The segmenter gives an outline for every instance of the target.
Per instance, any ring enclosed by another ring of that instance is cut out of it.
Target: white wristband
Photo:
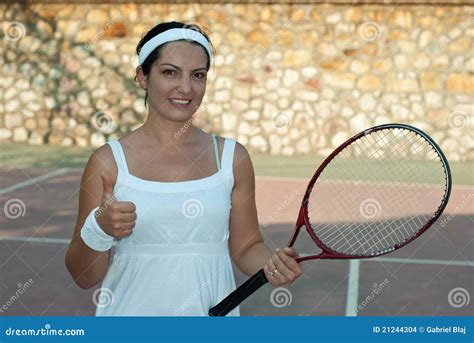
[[[81,230],[80,234],[82,239],[87,246],[94,250],[99,251],[105,251],[109,250],[112,246],[114,239],[115,238],[104,232],[98,224],[95,217],[95,212],[100,208],[96,206],[89,214]]]

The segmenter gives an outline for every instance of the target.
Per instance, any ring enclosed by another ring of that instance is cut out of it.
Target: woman
[[[263,267],[270,283],[276,286],[287,286],[303,273],[295,259],[298,255],[294,249],[287,248],[273,252],[264,245],[259,229],[255,201],[255,175],[249,155],[243,146],[228,138],[215,137],[189,124],[205,93],[207,76],[210,66],[212,51],[209,37],[197,27],[178,22],[170,22],[157,25],[142,38],[137,47],[140,65],[136,68],[136,80],[147,93],[149,115],[144,125],[119,140],[110,141],[92,154],[86,166],[81,182],[78,217],[75,231],[66,256],[66,265],[76,283],[82,288],[87,289],[102,281],[102,289],[112,293],[108,306],[98,305],[96,315],[207,315],[209,308],[216,304],[235,288],[231,259],[242,272],[250,276]],[[109,268],[110,249],[114,240],[117,245]],[[240,315],[237,308],[228,315]]]

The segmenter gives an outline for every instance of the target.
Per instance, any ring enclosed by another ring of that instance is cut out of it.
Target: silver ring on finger
[[[277,274],[278,270],[276,269],[273,271],[269,271],[269,275],[273,277],[273,276]]]
[[[269,270],[268,273],[271,277],[273,277],[275,273],[274,272]]]

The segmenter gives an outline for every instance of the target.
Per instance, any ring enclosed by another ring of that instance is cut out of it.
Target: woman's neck
[[[139,129],[145,141],[151,143],[152,145],[165,146],[171,145],[172,146],[181,146],[188,144],[198,136],[200,130],[196,128],[192,125],[192,120],[188,120],[187,122],[174,122],[167,120],[165,120],[157,116],[149,116],[143,125]]]

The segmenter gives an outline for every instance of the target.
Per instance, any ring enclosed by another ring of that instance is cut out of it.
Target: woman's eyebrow
[[[173,67],[179,70],[181,70],[181,68],[177,66],[170,63],[162,63],[159,65],[168,65]],[[208,70],[204,67],[196,69],[194,69],[193,72],[201,70]]]

